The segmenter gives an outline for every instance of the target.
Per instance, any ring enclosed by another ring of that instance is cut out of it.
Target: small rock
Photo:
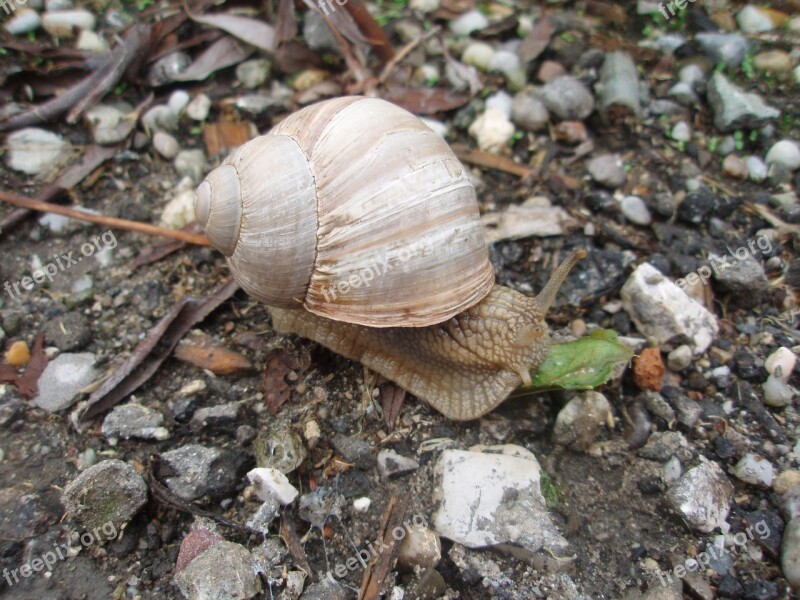
[[[780,75],[785,74],[791,71],[793,66],[793,62],[789,53],[781,50],[770,50],[772,51],[761,52],[753,57],[753,65],[755,69],[761,72]]]
[[[68,153],[69,144],[58,135],[46,130],[35,128],[24,128],[9,134],[5,141],[6,150],[5,157],[7,165],[12,169],[23,172],[29,175],[38,175],[45,176],[56,170],[65,159]]]
[[[507,81],[508,87],[511,91],[517,91],[523,88],[527,82],[526,80],[527,76],[525,68],[521,64],[516,52],[501,49],[494,54],[489,65],[489,71],[502,73]]]
[[[553,431],[553,438],[556,443],[582,451],[587,450],[595,440],[603,426],[613,423],[611,406],[603,394],[593,391],[587,391],[570,400],[558,413]]]
[[[680,121],[672,128],[671,135],[674,140],[682,142],[687,142],[691,141],[692,132],[690,126],[684,121]]]
[[[190,95],[184,90],[179,89],[172,92],[167,103],[168,108],[177,116],[180,116],[181,114],[188,105],[190,101]]]
[[[414,471],[419,468],[419,463],[413,459],[399,455],[394,450],[384,449],[379,452],[377,458],[377,463],[379,472],[382,478],[387,479],[396,478]]]
[[[794,518],[786,525],[783,535],[781,555],[781,567],[785,578],[795,592],[800,591],[800,518]]]
[[[419,11],[424,13],[428,13],[435,12],[439,8],[440,4],[440,0],[411,0],[409,5],[412,10]]]
[[[557,141],[569,144],[579,144],[586,141],[588,138],[586,127],[582,121],[562,121],[553,128],[553,136]]]
[[[73,10],[65,10],[44,13],[41,19],[43,28],[51,35],[58,38],[69,38],[73,37],[75,27],[79,30],[93,30],[96,22],[94,15],[90,12],[82,9],[77,9]]]
[[[176,194],[167,204],[162,212],[160,223],[162,227],[173,229],[179,229],[196,220],[194,209],[194,192],[189,189],[183,189]]]
[[[760,33],[770,31],[775,27],[769,14],[763,11],[758,7],[751,5],[745,5],[736,16],[736,20],[741,30],[745,33]]]
[[[680,69],[678,77],[679,81],[689,85],[693,88],[701,84],[704,86],[708,76],[702,66],[696,63],[691,63],[686,65]]]
[[[62,499],[68,514],[84,525],[90,531],[102,530],[104,539],[113,539],[133,517],[147,502],[148,489],[144,480],[134,467],[120,460],[113,459],[103,461],[88,468],[64,488]]]
[[[256,462],[259,467],[273,467],[285,474],[291,473],[300,466],[307,456],[307,452],[300,438],[290,427],[288,423],[279,421],[270,426],[269,430],[260,434],[255,443]],[[309,431],[313,440],[315,433],[317,441],[320,436],[318,423],[312,421],[317,427],[317,432]],[[371,454],[367,445],[367,455]],[[308,423],[305,427],[308,431]]]
[[[101,54],[108,53],[110,49],[108,44],[102,36],[96,32],[85,29],[80,31],[76,45],[76,49]]]
[[[480,115],[472,124],[469,128],[469,133],[477,142],[480,149],[487,152],[500,153],[506,148],[514,133],[514,126],[509,119],[508,116],[499,110],[490,108]]]
[[[5,354],[5,362],[14,367],[18,367],[23,366],[28,363],[31,357],[29,347],[25,341],[21,340],[14,342],[10,345]]]
[[[92,131],[93,138],[96,143],[106,145],[116,144],[126,137],[132,130],[135,124],[133,120],[126,120],[122,111],[115,107],[101,104],[92,107],[85,112],[84,117]]]
[[[433,531],[422,525],[406,526],[406,534],[400,545],[398,557],[398,564],[400,568],[412,572],[416,566],[424,568],[435,568],[441,560],[441,542],[439,536]]]
[[[177,155],[180,150],[180,146],[177,140],[170,134],[160,130],[157,130],[153,136],[153,147],[162,157],[168,160],[173,160]]]
[[[752,453],[746,453],[738,462],[733,469],[733,474],[739,479],[750,484],[766,488],[770,488],[772,484],[774,475],[774,469],[771,462],[763,458]]]
[[[669,353],[667,360],[668,367],[673,371],[678,372],[682,371],[687,368],[692,363],[693,355],[691,348],[687,345],[684,344],[679,346]]]
[[[280,513],[281,504],[274,497],[270,496],[268,500],[264,501],[254,514],[247,520],[246,525],[250,528],[263,534],[268,535],[271,524]]]
[[[236,69],[236,76],[245,89],[254,89],[265,83],[269,77],[270,73],[270,63],[266,59],[260,58],[247,60],[239,64]]]
[[[572,555],[569,545],[551,520],[540,487],[540,466],[534,455],[522,447],[508,445],[496,447],[485,447],[480,451],[444,450],[435,468],[434,500],[438,507],[434,517],[435,529],[440,535],[470,548],[510,544],[514,546],[516,555],[545,557],[549,556],[566,557]]]
[[[102,434],[108,438],[113,437],[126,439],[135,438],[161,440],[169,439],[169,431],[162,426],[164,418],[162,414],[157,411],[135,403],[116,406],[104,419],[102,427]]]
[[[96,360],[94,354],[88,353],[62,353],[55,359],[48,363],[38,382],[39,393],[33,400],[36,405],[49,412],[56,412],[68,408],[74,404],[81,390],[95,380],[99,375],[94,366]]]
[[[255,487],[257,496],[263,501],[277,500],[281,505],[287,505],[294,501],[299,494],[298,490],[291,484],[286,476],[275,468],[256,468],[247,473],[247,477]]]
[[[763,181],[767,178],[768,172],[768,167],[758,156],[749,156],[744,159],[749,172],[749,177],[752,181],[759,182]]]
[[[524,129],[530,131],[541,131],[547,127],[549,120],[549,114],[543,103],[529,93],[525,92],[520,92],[515,95],[512,104],[512,119],[515,124]]]
[[[683,106],[691,107],[697,104],[698,100],[697,96],[693,88],[689,83],[679,82],[675,84],[668,90],[667,95],[676,102]]]
[[[767,405],[778,408],[786,406],[791,403],[796,391],[781,378],[773,374],[770,374],[763,386],[764,396],[764,401]]]
[[[559,77],[568,75],[568,73],[561,63],[553,61],[545,60],[541,64],[537,73],[537,79],[544,83],[547,83]]]
[[[493,109],[498,110],[510,118],[512,110],[512,97],[502,90],[489,96],[486,100],[485,105],[487,109]]]
[[[331,577],[326,576],[322,581],[313,584],[308,587],[302,595],[301,600],[347,600],[351,597],[345,588]]]
[[[371,499],[367,497],[356,498],[353,502],[353,507],[356,512],[361,513],[367,513],[371,504]]]
[[[719,466],[715,462],[705,461],[699,465],[689,469],[667,493],[667,498],[673,507],[689,525],[702,532],[709,533],[720,527],[724,523],[729,511],[729,505],[733,495],[733,486]]]
[[[183,177],[190,177],[194,183],[199,183],[203,176],[207,167],[205,155],[203,151],[199,149],[192,149],[190,150],[183,150],[179,152],[174,161],[174,167],[177,173]]]
[[[701,47],[710,60],[715,64],[724,63],[730,67],[738,67],[744,59],[747,50],[748,44],[747,40],[739,34],[733,33],[702,32],[695,35],[695,40]]]
[[[627,177],[622,156],[617,154],[603,154],[587,161],[586,166],[589,173],[594,180],[600,184],[613,189],[622,186],[625,182]]]
[[[665,462],[674,456],[680,460],[689,460],[691,456],[691,452],[689,444],[685,437],[681,433],[672,431],[667,431],[663,432],[654,432],[648,439],[647,444],[638,450],[638,455],[644,458],[661,462]]]
[[[686,335],[689,339],[695,355],[703,353],[711,344],[718,331],[717,319],[704,307],[690,298],[680,287],[665,277],[653,266],[648,263],[642,263],[631,275],[621,291],[624,308],[642,334],[654,337],[659,345],[663,345],[677,335]]]
[[[766,360],[764,366],[769,374],[781,378],[784,382],[788,381],[796,365],[797,359],[794,353],[788,348],[784,347],[780,347],[771,354]]]
[[[780,473],[774,480],[773,489],[775,493],[782,495],[788,492],[792,488],[800,484],[800,471],[793,469],[789,469]]]
[[[236,598],[242,600],[253,598],[261,591],[261,586],[251,554],[246,548],[238,544],[226,541],[220,541],[210,546],[207,550],[196,557],[174,577],[175,583],[186,598],[190,600],[223,600]]]
[[[556,79],[548,83],[541,89],[540,98],[549,112],[554,114],[564,120],[582,120],[589,116],[594,108],[594,99],[591,93],[582,82],[570,76],[564,76]]]
[[[196,444],[189,444],[161,454],[161,462],[170,474],[163,479],[168,488],[181,499],[190,502],[208,494],[213,498],[225,498],[233,492],[245,473],[250,462],[245,454],[235,450],[206,447]]]
[[[11,18],[6,21],[4,27],[7,32],[12,35],[25,35],[38,29],[41,24],[41,20],[39,14],[30,8],[23,7],[16,10]]]
[[[748,252],[744,258],[730,259],[724,269],[719,259],[715,262],[720,265],[714,272],[713,276],[715,284],[715,289],[730,296],[731,301],[735,304],[744,308],[751,308],[759,304],[769,289],[769,283],[761,263]],[[712,260],[715,255],[711,254],[709,260]]]
[[[495,52],[494,48],[489,44],[482,42],[472,42],[467,46],[462,54],[461,61],[467,65],[471,65],[484,72],[487,72],[494,56]]]
[[[484,29],[489,26],[489,21],[480,11],[473,9],[462,14],[449,22],[449,27],[453,34],[461,36],[467,36],[474,31],[478,31]]]
[[[727,132],[739,129],[754,129],[762,127],[770,120],[781,116],[779,111],[767,105],[759,95],[746,92],[739,87],[729,82],[727,78],[721,73],[715,73],[708,86],[708,99],[713,109],[715,125],[721,132]]]
[[[201,93],[190,101],[186,108],[186,114],[192,119],[198,121],[205,121],[209,114],[212,103],[210,99],[207,95]]]
[[[336,451],[343,456],[346,461],[363,470],[369,470],[373,468],[375,462],[370,445],[367,441],[358,439],[354,437],[337,434],[332,438],[332,443]]]
[[[156,105],[147,110],[142,117],[141,121],[147,132],[154,132],[159,130],[170,131],[175,131],[178,127],[178,117],[174,111],[167,105]]]
[[[191,530],[182,541],[180,547],[176,562],[175,571],[177,574],[181,571],[195,558],[207,550],[213,545],[224,540],[222,536],[214,530],[201,526]]]
[[[747,179],[750,174],[750,171],[746,161],[734,154],[729,154],[723,161],[722,167],[726,175],[738,179]]]
[[[768,152],[765,159],[768,165],[777,163],[789,171],[794,171],[800,168],[800,145],[794,141],[786,140],[781,140],[773,145]]]
[[[211,435],[215,435],[234,432],[243,419],[244,413],[244,406],[242,402],[233,402],[214,406],[201,408],[195,412],[190,422],[190,426],[196,431],[202,430]]]
[[[651,224],[652,220],[652,216],[644,201],[638,196],[624,196],[620,202],[620,210],[627,219],[633,223],[642,226],[647,226]]]

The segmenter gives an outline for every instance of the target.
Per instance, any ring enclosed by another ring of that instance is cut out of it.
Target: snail
[[[464,168],[446,142],[412,114],[384,100],[360,97],[345,97],[319,102],[293,113],[265,134],[239,147],[196,188],[195,213],[212,245],[224,254],[235,279],[250,296],[268,305],[275,330],[308,338],[383,375],[453,420],[477,419],[497,406],[520,384],[531,384],[531,373],[544,361],[550,342],[544,316],[572,266],[586,253],[577,250],[555,270],[545,287],[535,299],[495,283],[483,233],[475,191]]]

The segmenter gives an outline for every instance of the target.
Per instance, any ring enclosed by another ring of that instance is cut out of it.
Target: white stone
[[[580,394],[569,401],[558,413],[553,431],[553,439],[558,444],[570,447],[577,450],[587,450],[597,437],[603,426],[613,422],[611,405],[603,394],[595,391],[588,391]]]
[[[689,125],[684,121],[679,121],[673,128],[671,134],[672,138],[678,141],[687,142],[691,140],[692,133]]]
[[[780,377],[774,374],[770,374],[763,385],[764,401],[767,405],[780,408],[789,405],[797,391]]]
[[[465,49],[462,55],[461,59],[464,64],[474,66],[478,69],[485,72],[489,70],[489,66],[491,63],[495,53],[494,47],[484,42],[471,42]]]
[[[620,210],[625,217],[634,224],[645,226],[649,225],[652,221],[652,215],[641,197],[630,195],[622,198],[620,202]]]
[[[690,526],[704,533],[709,533],[723,526],[728,515],[734,488],[720,467],[714,462],[700,459],[704,461],[687,471],[673,486],[667,493],[667,497],[671,505],[684,519]]]
[[[676,456],[672,456],[662,467],[663,478],[665,482],[670,483],[678,480],[681,476],[683,471],[682,466],[679,460]]]
[[[496,109],[488,109],[476,119],[469,128],[469,134],[476,139],[478,145],[481,150],[497,154],[503,151],[513,136],[515,129],[513,124],[506,114]]]
[[[23,7],[17,9],[11,17],[5,22],[4,27],[7,32],[13,35],[25,35],[39,28],[41,24],[41,19],[38,13],[30,8]]]
[[[254,486],[259,500],[266,501],[273,499],[284,505],[290,504],[299,494],[298,490],[290,483],[286,475],[274,468],[256,468],[247,473],[247,477]]]
[[[156,105],[147,110],[142,117],[141,121],[147,132],[153,132],[160,129],[168,131],[173,131],[177,129],[178,125],[178,116],[166,105]]]
[[[47,175],[56,169],[66,157],[69,145],[58,135],[49,131],[37,128],[23,128],[9,135],[6,139],[6,151],[5,155],[6,163],[10,168],[31,175]]]
[[[100,54],[108,53],[110,50],[109,45],[101,35],[93,31],[86,29],[80,31],[76,45],[77,49]]]
[[[686,335],[691,341],[692,348],[695,355],[702,354],[711,344],[718,331],[718,325],[715,317],[704,306],[693,300],[677,285],[668,279],[650,263],[643,263],[631,275],[621,290],[624,309],[636,324],[639,332],[655,338],[659,344],[663,344],[678,335]]]
[[[736,16],[736,20],[741,30],[746,33],[758,33],[770,31],[774,28],[774,24],[768,14],[761,11],[758,7],[751,5],[745,5]]]
[[[180,115],[190,102],[190,95],[184,90],[179,90],[174,91],[170,96],[167,103],[168,108],[176,115]]]
[[[371,499],[367,497],[356,498],[353,502],[353,507],[356,512],[361,513],[366,513],[369,509],[371,505]]]
[[[784,530],[783,534],[781,556],[781,566],[784,576],[792,588],[796,591],[800,590],[800,518],[796,517],[789,521]]]
[[[48,33],[54,37],[69,38],[74,36],[73,29],[76,28],[80,30],[93,30],[95,26],[96,20],[93,14],[86,10],[80,9],[51,12],[46,12],[42,17],[42,26]]]
[[[269,76],[270,72],[270,62],[262,58],[257,58],[244,61],[237,66],[236,71],[236,76],[244,88],[249,89],[254,89],[265,83]]]
[[[160,223],[162,227],[179,230],[196,219],[194,211],[194,190],[186,189],[177,193],[167,204],[162,212]]]
[[[177,140],[170,134],[160,130],[155,132],[153,139],[153,147],[161,156],[168,160],[173,160],[177,155],[180,150],[180,146]]]
[[[505,114],[507,118],[511,118],[513,98],[506,92],[501,90],[489,96],[486,100],[486,109],[495,109]]]
[[[204,152],[199,149],[181,150],[176,157],[173,164],[177,173],[183,177],[189,177],[194,183],[199,183],[203,176],[206,169],[206,160]]]
[[[190,118],[197,121],[204,121],[208,116],[212,104],[210,98],[204,94],[200,94],[192,99],[186,107],[186,112],[189,117]]]
[[[439,8],[440,4],[440,0],[411,0],[409,5],[412,10],[419,11],[425,13],[430,13],[435,11]]]
[[[751,453],[746,453],[738,462],[733,469],[733,474],[739,479],[749,484],[767,488],[771,487],[774,476],[774,469],[772,464],[769,460]]]
[[[400,568],[409,571],[418,566],[425,569],[436,567],[441,559],[441,542],[439,536],[433,531],[422,525],[412,524],[405,525],[406,536],[401,540],[398,556],[398,564]]]
[[[516,53],[508,50],[498,50],[493,56],[489,65],[489,70],[493,72],[498,72],[505,75],[514,73],[521,68],[521,63]]]
[[[749,177],[752,181],[759,182],[764,181],[768,174],[768,167],[759,157],[750,155],[745,158],[745,163],[747,166],[749,173]]]
[[[98,371],[94,368],[95,356],[90,353],[63,353],[48,363],[38,382],[39,393],[33,400],[36,405],[49,412],[56,412],[70,407],[77,399],[80,390],[92,383],[99,375]]]
[[[771,354],[766,360],[764,366],[769,374],[774,374],[779,377],[786,383],[789,379],[796,365],[797,359],[796,355],[788,348],[784,347],[780,347]],[[775,373],[778,368],[779,372]]]
[[[456,35],[466,36],[473,32],[486,28],[489,24],[488,19],[479,11],[475,9],[466,12],[449,22],[450,30]]]
[[[687,368],[691,363],[693,357],[692,350],[689,346],[684,344],[679,346],[669,353],[667,360],[668,367],[675,372],[679,372]]]
[[[778,163],[790,171],[794,171],[800,168],[800,145],[794,141],[788,140],[781,140],[772,146],[768,152],[765,159],[767,164]]]

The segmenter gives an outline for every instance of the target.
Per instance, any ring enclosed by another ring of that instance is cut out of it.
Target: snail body
[[[584,254],[576,252],[556,270],[543,291],[535,299],[494,283],[494,272],[489,262],[475,193],[465,170],[445,141],[410,113],[383,100],[344,96],[309,106],[287,117],[268,133],[238,148],[198,186],[194,211],[213,246],[224,254],[236,280],[250,295],[269,306],[275,330],[307,337],[346,357],[358,361],[421,398],[451,419],[468,420],[489,412],[522,383],[530,384],[530,373],[544,360],[550,341],[544,315],[572,265]]]

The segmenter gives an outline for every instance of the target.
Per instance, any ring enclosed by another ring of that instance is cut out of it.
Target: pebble
[[[785,347],[780,347],[767,357],[764,366],[769,374],[780,378],[787,383],[797,363],[797,358],[793,351]]]
[[[689,367],[692,362],[693,356],[692,350],[688,345],[682,344],[668,354],[667,361],[668,366],[672,371],[679,372]]]
[[[613,422],[611,405],[603,394],[593,391],[587,391],[570,400],[558,413],[553,430],[553,438],[556,443],[580,451],[586,451],[596,439],[604,425],[609,425]]]
[[[515,52],[504,50],[498,50],[491,59],[489,66],[489,71],[502,73],[506,80],[508,87],[511,91],[517,91],[521,89],[526,85],[527,76],[525,68],[522,66]]]
[[[426,526],[415,523],[405,526],[406,536],[401,540],[398,556],[398,566],[405,571],[413,571],[415,567],[428,568],[433,568],[437,566],[441,559],[442,550],[439,536]]]
[[[191,149],[189,150],[183,150],[179,152],[174,161],[174,167],[177,173],[183,177],[189,177],[195,183],[199,183],[203,177],[207,167],[205,153],[199,149]]]
[[[37,128],[23,128],[7,136],[5,144],[6,148],[5,156],[6,164],[12,169],[31,175],[39,175],[46,176],[56,169],[65,159],[68,153],[69,144],[58,135],[49,131]]]
[[[753,65],[756,70],[771,74],[785,74],[792,70],[793,62],[789,53],[781,50],[772,50],[756,54],[753,58]]]
[[[764,397],[764,401],[767,405],[778,408],[789,405],[797,392],[781,378],[773,374],[770,374],[763,386]]]
[[[229,541],[218,541],[197,556],[175,575],[174,581],[184,596],[190,600],[221,600],[225,598],[234,598],[244,600],[252,598],[261,592],[261,585],[251,553],[243,546]]]
[[[503,91],[499,91],[487,97],[485,105],[487,109],[496,109],[503,113],[509,118],[511,117],[513,100],[510,95]]]
[[[375,464],[375,459],[372,455],[372,451],[369,442],[358,438],[341,434],[336,434],[331,441],[336,451],[343,456],[346,461],[363,470],[369,470],[373,468]]]
[[[210,111],[212,104],[210,98],[206,95],[201,93],[190,101],[186,108],[186,113],[192,120],[201,121],[205,121]]]
[[[698,98],[693,88],[689,83],[679,82],[675,84],[668,90],[667,95],[681,105],[691,107],[698,103]]]
[[[199,521],[194,524],[192,530],[183,539],[180,546],[174,572],[178,573],[184,569],[192,560],[207,550],[213,545],[225,539],[215,530],[211,528],[207,528],[203,521]]]
[[[713,110],[715,126],[722,132],[727,132],[739,129],[753,129],[762,127],[770,120],[781,116],[779,111],[767,105],[758,94],[746,92],[741,88],[733,84],[721,73],[715,73],[708,86],[707,96]]]
[[[445,122],[425,117],[419,117],[420,120],[435,133],[441,137],[446,138],[449,133],[449,125]]]
[[[290,427],[288,423],[281,421],[275,421],[268,430],[259,434],[254,447],[257,465],[261,467],[273,467],[285,474],[291,473],[300,466],[307,456],[307,452],[300,438]]]
[[[70,407],[76,402],[81,390],[97,379],[99,373],[94,367],[96,359],[93,353],[63,353],[48,363],[38,382],[39,392],[34,399],[35,404],[48,412],[57,412]]]
[[[416,460],[400,455],[393,450],[389,449],[385,449],[378,452],[377,461],[378,471],[383,479],[391,479],[399,477],[415,471],[419,468],[419,464]]]
[[[764,458],[748,452],[737,463],[733,469],[733,474],[740,480],[753,485],[765,488],[771,488],[774,476],[774,469],[772,463],[768,460]]]
[[[767,177],[768,173],[768,166],[759,157],[750,155],[745,158],[745,162],[747,166],[749,174],[749,178],[753,181],[758,182],[764,181]]]
[[[367,497],[361,497],[357,498],[353,501],[353,507],[356,512],[361,513],[367,513],[371,505],[371,499]]]
[[[99,144],[109,145],[117,143],[128,136],[134,125],[132,121],[129,127],[120,126],[121,121],[123,121],[124,115],[122,111],[115,107],[102,104],[94,105],[84,113],[84,118],[91,130],[94,141]]]
[[[453,34],[461,36],[467,36],[474,31],[479,31],[489,26],[489,21],[480,11],[473,9],[462,14],[456,18],[449,21],[449,28]]]
[[[741,30],[745,33],[760,33],[770,31],[774,28],[773,22],[768,13],[766,13],[758,7],[751,5],[747,5],[740,10],[736,16],[736,20]]]
[[[143,125],[148,132],[154,132],[158,130],[175,131],[178,126],[178,116],[166,105],[156,105],[147,110],[144,114],[141,119]]]
[[[721,266],[713,274],[715,290],[729,295],[733,303],[744,308],[751,308],[759,304],[769,290],[769,282],[766,276],[762,265],[755,257],[748,253],[744,258],[731,259],[726,269]]]
[[[794,171],[800,168],[800,145],[796,142],[789,140],[781,140],[774,144],[767,153],[765,160],[768,165],[777,163],[789,171]]]
[[[236,76],[245,89],[254,89],[260,86],[266,82],[270,75],[270,64],[268,60],[260,58],[247,60],[239,64],[236,68]]]
[[[565,76],[556,79],[546,84],[540,91],[540,97],[548,111],[564,120],[582,120],[589,116],[594,108],[594,99],[592,94],[582,82],[570,76]]]
[[[718,331],[718,325],[715,317],[704,307],[690,298],[680,287],[668,279],[650,263],[643,263],[631,275],[622,288],[621,293],[624,309],[635,323],[640,333],[653,337],[658,345],[663,345],[677,335],[684,335],[690,340],[694,355],[702,354],[711,344]]]
[[[706,55],[714,64],[724,63],[730,67],[738,67],[744,59],[748,46],[747,40],[739,34],[735,33],[702,32],[695,35],[695,41],[699,44]]]
[[[194,193],[192,190],[182,189],[164,206],[160,220],[161,227],[179,230],[196,219],[194,211]]]
[[[411,0],[409,5],[412,10],[419,11],[424,13],[428,13],[435,12],[439,8],[440,4],[440,0]]]
[[[76,45],[77,49],[95,53],[98,54],[104,54],[110,52],[109,45],[101,35],[93,31],[86,29],[80,31]]]
[[[310,49],[317,51],[330,51],[340,53],[336,40],[327,24],[321,11],[310,11],[306,11],[303,20],[303,39]]]
[[[502,544],[513,544],[518,557],[549,556],[567,557],[573,555],[568,543],[551,520],[540,486],[540,466],[535,456],[523,447],[513,445],[474,448],[469,451],[447,449],[442,452],[435,469],[434,502],[438,507],[434,517],[434,526],[439,535],[470,548],[480,548]]]
[[[747,179],[750,174],[747,162],[735,154],[730,154],[725,157],[722,164],[723,170],[728,176],[738,179]]]
[[[106,438],[117,438],[128,439],[132,438],[147,439],[162,441],[170,438],[170,433],[163,425],[164,417],[159,411],[134,403],[130,403],[117,406],[104,418],[101,431]]]
[[[705,533],[710,533],[724,524],[729,512],[729,507],[733,494],[734,488],[722,470],[715,462],[703,461],[702,463],[688,470],[670,489],[667,494],[667,499],[671,505],[691,527]]]
[[[173,160],[177,155],[180,150],[180,146],[177,140],[170,134],[160,130],[157,130],[153,136],[153,147],[162,157],[168,160]]]
[[[181,114],[190,102],[190,95],[184,90],[174,90],[170,96],[167,103],[167,107],[177,116]]]
[[[94,15],[89,11],[81,9],[65,10],[44,13],[41,18],[42,28],[54,37],[65,38],[71,38],[74,34],[73,29],[76,28],[80,30],[93,30],[96,22]]]
[[[613,189],[622,186],[625,182],[627,177],[622,156],[618,154],[604,154],[591,159],[586,162],[586,168],[593,179],[600,184]]]
[[[647,459],[661,462],[665,462],[674,457],[679,459],[689,460],[691,457],[691,450],[688,442],[685,437],[681,433],[673,431],[659,431],[652,434],[648,439],[646,444],[638,450],[638,455]]]
[[[6,21],[4,27],[7,32],[12,35],[25,35],[38,29],[41,24],[41,19],[38,13],[30,8],[23,7],[17,9],[11,18]]]
[[[514,135],[515,128],[506,114],[496,109],[489,108],[478,117],[470,126],[468,131],[471,136],[476,139],[479,148],[484,151],[499,154],[506,148],[508,143]]]
[[[698,63],[691,63],[681,68],[679,72],[678,80],[694,88],[701,84],[704,86],[708,76],[705,70]]]
[[[247,473],[247,477],[254,486],[259,499],[266,502],[274,499],[282,505],[287,505],[294,501],[299,494],[298,490],[292,485],[284,474],[276,469],[260,467],[252,470]]]
[[[26,342],[21,340],[19,340],[12,343],[6,351],[4,358],[6,363],[14,367],[18,367],[23,366],[28,363],[31,357],[29,348]]]
[[[784,576],[795,592],[800,591],[800,518],[792,518],[784,529],[783,536],[781,554],[781,566]]]
[[[773,487],[774,492],[781,495],[786,493],[793,487],[800,485],[800,471],[793,469],[789,469],[780,473],[774,480]]]
[[[586,127],[582,121],[562,121],[553,128],[553,137],[558,141],[568,144],[578,144],[588,140],[588,135]]]
[[[494,48],[490,45],[484,42],[472,42],[467,46],[462,54],[461,60],[464,64],[473,66],[482,71],[487,72],[494,56],[495,52]]]
[[[98,530],[102,531],[106,539],[114,538],[147,502],[148,496],[148,488],[143,478],[133,466],[120,460],[112,459],[103,461],[88,468],[64,488],[62,500],[68,514],[79,522],[88,530],[93,531]],[[114,535],[109,534],[106,529],[114,529]]]
[[[568,75],[566,69],[558,62],[546,60],[540,66],[536,76],[538,80],[544,83],[547,83],[559,77]]]
[[[684,121],[680,121],[672,128],[671,135],[674,140],[682,142],[688,142],[691,140],[692,132],[690,126]]]
[[[638,196],[629,195],[622,198],[620,202],[620,211],[630,222],[642,226],[649,226],[652,222],[652,216],[643,199]]]
[[[250,462],[247,455],[237,450],[203,446],[198,444],[188,444],[163,453],[160,458],[172,474],[164,479],[165,485],[181,499],[189,502],[207,495],[213,498],[226,498],[234,491],[244,475]]]

